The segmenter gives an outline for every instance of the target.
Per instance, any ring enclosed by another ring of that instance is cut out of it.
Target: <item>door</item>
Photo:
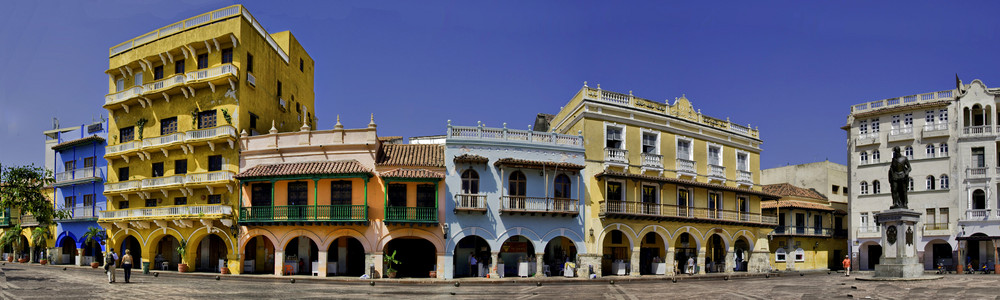
[[[805,215],[801,213],[798,213],[794,216],[796,217],[795,221],[796,233],[800,234],[804,234],[805,230]]]
[[[878,245],[868,245],[868,261],[867,270],[874,270],[876,264],[879,264],[880,259],[882,255],[882,247]]]

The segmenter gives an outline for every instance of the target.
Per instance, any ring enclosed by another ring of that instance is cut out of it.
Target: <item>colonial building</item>
[[[598,274],[607,275],[672,274],[686,269],[688,258],[692,258],[696,272],[762,271],[767,269],[769,251],[766,237],[777,223],[776,217],[761,215],[761,201],[779,197],[761,191],[759,165],[761,139],[755,128],[702,114],[683,96],[670,103],[645,99],[626,94],[590,87],[585,84],[546,126],[553,132],[565,134],[581,134],[584,138],[586,167],[583,172],[585,192],[584,227],[587,249],[581,252],[581,264],[593,267]]]
[[[147,271],[152,262],[159,269],[165,261],[170,269],[184,262],[193,270],[216,272],[227,267],[237,272],[241,267],[237,247],[236,207],[239,193],[234,175],[239,171],[239,131],[254,135],[273,126],[279,132],[296,131],[302,123],[313,124],[313,84],[314,62],[290,32],[268,33],[242,5],[233,5],[173,23],[109,48],[108,91],[104,104],[109,116],[109,138],[104,157],[108,160],[108,179],[104,191],[109,203],[107,211],[101,213],[98,222],[108,230],[111,246],[118,251],[129,249]],[[186,244],[186,255],[180,258],[173,249]]]
[[[581,172],[584,167],[584,145],[582,136],[481,126],[453,126],[449,123],[445,137],[446,207],[445,233],[447,237],[445,278],[500,276],[576,276],[580,273],[572,267],[577,261],[578,254],[587,254],[584,230],[584,179]]]
[[[788,183],[764,185],[763,191],[781,196],[781,199],[764,201],[761,206],[765,214],[778,215],[778,227],[771,233],[769,241],[772,254],[769,259],[774,270],[838,270],[843,268],[841,262],[847,254],[847,230],[843,220],[847,211],[833,207],[835,203],[815,190],[798,187]]]
[[[958,83],[955,89],[896,97],[853,105],[844,128],[848,135],[849,173],[851,188],[851,251],[859,253],[860,269],[872,269],[881,255],[881,236],[873,216],[891,205],[890,189],[886,173],[895,147],[908,158],[912,167],[909,184],[909,208],[923,213],[922,230],[916,233],[922,260],[926,269],[936,268],[939,263],[950,269],[964,270],[964,265],[971,264],[977,269],[997,262],[995,241],[1000,238],[1000,216],[996,194],[998,171],[997,149],[998,141],[996,122],[998,115],[995,111],[1000,92],[977,79],[968,84]]]
[[[69,218],[55,220],[57,224],[56,229],[52,234],[55,239],[55,247],[50,255],[53,264],[66,264],[87,265],[101,257],[100,249],[104,248],[95,240],[87,242],[85,235],[89,228],[101,228],[97,223],[98,214],[107,208],[103,193],[107,170],[107,165],[104,156],[107,134],[107,125],[104,121],[74,127],[69,131],[57,130],[46,132],[46,136],[51,138],[48,148],[54,151],[51,164],[54,172],[54,191],[55,209],[69,212]]]

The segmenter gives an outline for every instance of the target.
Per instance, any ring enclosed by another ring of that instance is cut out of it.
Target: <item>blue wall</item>
[[[87,211],[93,216],[98,216],[100,212],[106,209],[106,199],[103,194],[107,171],[107,161],[104,157],[106,142],[97,140],[71,146],[67,148],[61,148],[55,151],[54,161],[54,169],[57,181],[54,185],[55,189],[55,209],[72,209],[78,212]],[[71,240],[77,249],[83,247],[84,240],[83,236],[89,227],[95,227],[100,228],[95,218],[78,218],[57,220],[56,241],[56,247],[66,247],[65,243]],[[107,140],[107,123],[100,123],[100,128],[89,128],[86,124],[75,130],[58,134],[57,144],[78,140],[96,135]],[[82,171],[85,167],[85,159],[92,157],[94,162],[94,171]],[[94,205],[84,206],[84,195],[94,195]],[[76,172],[67,172],[65,162],[75,161]],[[72,196],[76,197],[74,207],[66,207],[65,198]],[[60,177],[60,173],[71,175]]]

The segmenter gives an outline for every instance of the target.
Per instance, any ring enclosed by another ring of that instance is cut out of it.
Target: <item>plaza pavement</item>
[[[562,280],[557,278],[537,279],[509,278],[498,280],[474,279],[452,280],[362,280],[344,278],[320,279],[303,276],[280,277],[264,275],[220,276],[218,281],[214,274],[178,274],[174,272],[163,272],[157,277],[134,272],[132,282],[125,285],[119,268],[118,283],[108,284],[103,269],[71,266],[42,266],[35,264],[6,263],[0,267],[0,299],[240,299],[337,299],[341,298],[362,299],[380,298],[401,299],[697,299],[827,299],[835,298],[911,299],[1000,299],[1000,275],[945,275],[943,279],[930,281],[892,282],[859,281],[839,273],[828,274],[824,272],[775,274],[769,278],[732,276],[727,280],[722,276],[679,276],[674,284],[671,277],[653,276],[634,278],[615,278]],[[871,276],[863,272],[859,276]]]

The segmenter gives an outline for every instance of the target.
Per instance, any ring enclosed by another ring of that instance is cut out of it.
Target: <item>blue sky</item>
[[[584,83],[661,101],[685,95],[705,114],[759,127],[763,139],[762,168],[820,161],[847,162],[844,126],[850,105],[880,99],[953,88],[956,73],[966,82],[979,78],[989,86],[1000,86],[1000,18],[996,17],[1000,2],[740,1],[665,2],[599,1],[242,1],[269,32],[291,30],[316,61],[316,98],[320,129],[332,128],[338,113],[346,128],[366,126],[370,113],[375,113],[381,135],[417,136],[443,134],[448,119],[457,125],[484,124],[526,129],[538,112],[555,113]],[[114,1],[84,2],[20,1],[5,3],[0,18],[0,164],[42,163],[43,131],[51,128],[51,118],[58,117],[62,125],[81,124],[106,113],[101,107],[106,90],[107,48],[155,29],[198,14],[236,3],[231,1]]]

